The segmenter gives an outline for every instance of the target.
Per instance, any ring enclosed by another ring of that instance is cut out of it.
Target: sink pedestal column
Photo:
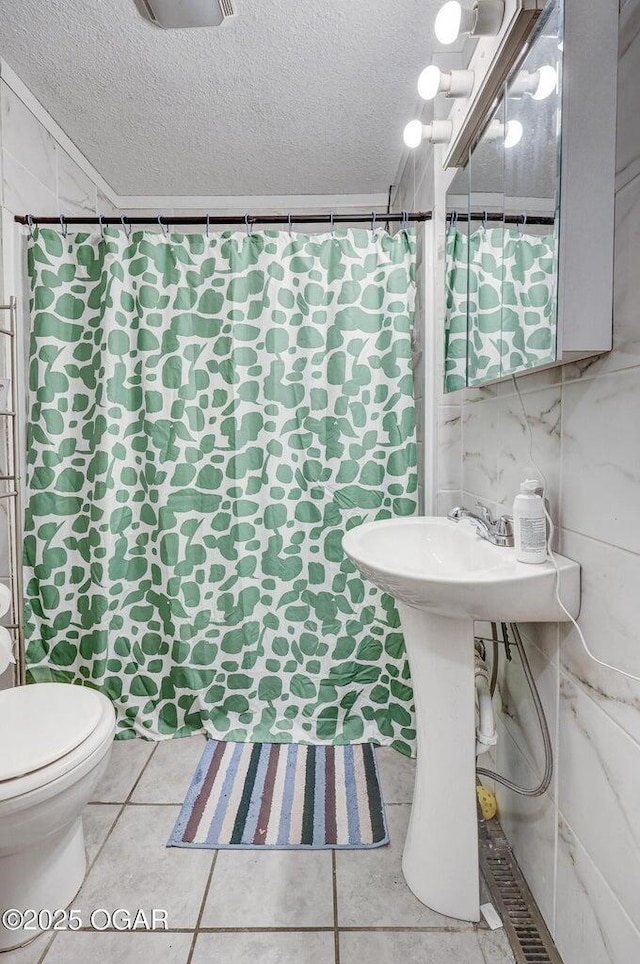
[[[449,618],[413,608],[397,601],[414,688],[417,736],[417,763],[414,796],[402,864],[403,874],[413,893],[427,906],[447,916],[472,921],[479,921],[479,874],[476,797],[474,645],[473,620]]]

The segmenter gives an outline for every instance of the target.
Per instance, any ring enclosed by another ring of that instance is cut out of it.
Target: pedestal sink
[[[516,561],[514,549],[495,546],[480,538],[472,524],[435,517],[384,520],[363,525],[346,533],[342,541],[345,552],[367,578],[397,599],[414,689],[417,735],[417,770],[411,816],[403,855],[402,870],[409,887],[422,902],[444,915],[471,921],[479,921],[479,878],[475,780],[474,620],[517,622],[554,622],[568,619],[555,599],[556,573],[551,562],[533,566]],[[576,563],[556,554],[560,575],[560,598],[571,614],[578,616],[580,595],[580,568]]]

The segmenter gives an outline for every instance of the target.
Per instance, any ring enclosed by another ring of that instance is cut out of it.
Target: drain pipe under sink
[[[496,729],[491,690],[491,676],[487,665],[477,651],[475,657],[476,720],[476,758],[487,751],[497,743]]]

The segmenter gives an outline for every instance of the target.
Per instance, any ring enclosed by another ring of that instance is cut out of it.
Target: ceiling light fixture
[[[439,92],[443,92],[447,97],[468,97],[472,93],[474,80],[474,72],[467,70],[453,70],[449,72],[443,72],[435,65],[429,65],[420,74],[417,85],[420,96],[425,100],[433,100]]]
[[[520,97],[528,93],[534,100],[541,101],[552,95],[557,90],[557,69],[551,65],[547,64],[542,66],[535,72],[521,71],[517,76],[509,88],[509,96]]]
[[[423,124],[420,120],[413,120],[404,127],[403,138],[405,145],[411,149],[415,149],[425,140],[431,143],[446,143],[451,139],[452,127],[451,122],[446,120],[438,121],[434,121],[428,125]]]
[[[133,0],[140,12],[155,25],[164,29],[179,28],[208,27],[219,26],[228,18],[234,16],[235,12],[232,0]]]
[[[496,36],[500,31],[504,19],[505,3],[501,0],[475,0],[471,8],[464,6],[457,0],[447,0],[440,9],[436,17],[434,28],[437,40],[444,45],[454,44],[461,34],[469,34],[473,36]]]

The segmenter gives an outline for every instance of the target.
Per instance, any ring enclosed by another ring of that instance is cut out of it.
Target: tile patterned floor
[[[85,814],[85,833],[90,869],[74,905],[86,917],[94,908],[167,909],[169,926],[168,932],[77,931],[41,936],[23,949],[0,955],[0,964],[81,964],[94,960],[110,964],[132,964],[149,960],[172,964],[360,964],[364,961],[391,964],[511,964],[514,960],[503,930],[494,932],[444,917],[423,906],[410,892],[401,876],[400,859],[412,792],[414,763],[388,748],[376,750],[391,837],[391,846],[370,851],[310,852],[200,851],[164,847],[203,748],[204,738],[196,737],[156,744],[135,740],[115,743],[109,768]]]

